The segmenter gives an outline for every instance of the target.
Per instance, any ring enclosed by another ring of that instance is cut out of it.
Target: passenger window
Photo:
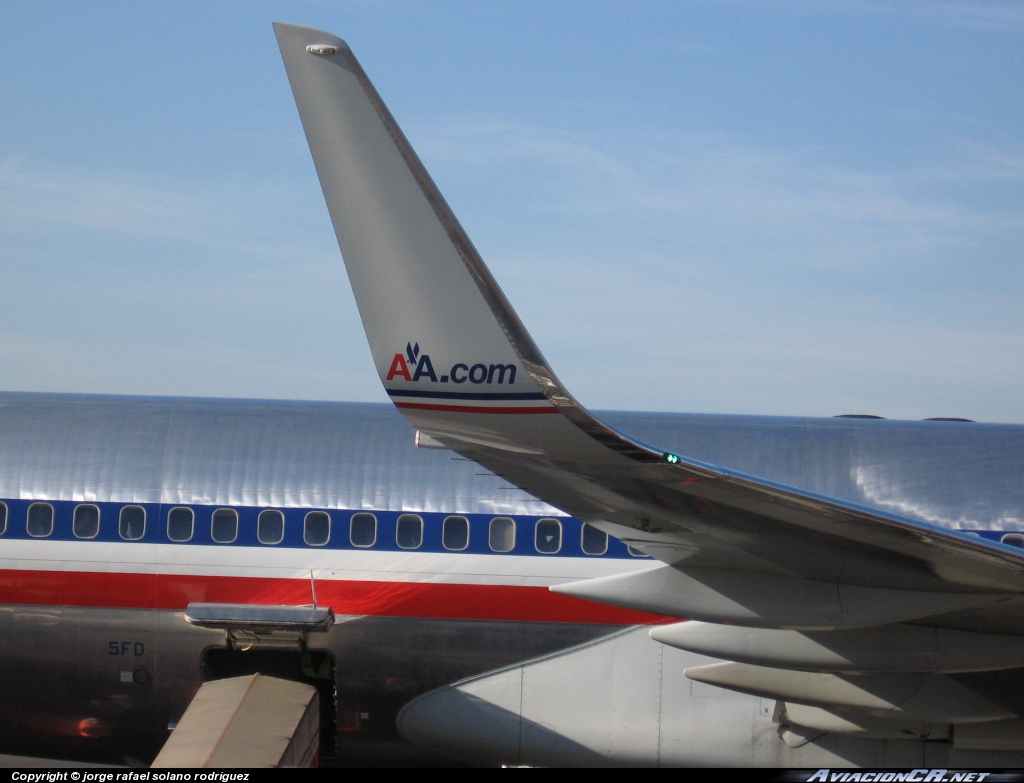
[[[283,540],[284,526],[284,516],[281,511],[275,510],[263,510],[258,517],[257,530],[257,537],[260,543],[269,545],[278,544]]]
[[[627,548],[630,555],[634,557],[640,558],[649,557],[645,553],[629,545]]]
[[[123,540],[137,540],[142,538],[144,534],[146,514],[144,509],[140,506],[130,505],[122,508],[119,517],[119,534]]]
[[[99,531],[99,526],[100,512],[97,506],[89,504],[83,504],[76,507],[74,511],[73,520],[73,533],[77,538],[84,539],[90,539],[96,537]]]
[[[377,520],[373,514],[365,513],[358,513],[353,515],[350,521],[350,541],[353,546],[363,548],[372,547],[376,540],[376,534]]]
[[[213,540],[218,543],[232,543],[237,539],[238,529],[238,517],[237,512],[232,509],[221,508],[215,511],[212,516],[211,525],[211,536]]]
[[[449,516],[444,519],[442,533],[442,542],[444,547],[449,550],[456,551],[460,551],[468,548],[469,538],[469,523],[468,519],[462,516]]]
[[[167,523],[167,536],[171,541],[178,542],[184,542],[190,540],[193,534],[194,518],[194,514],[190,508],[177,507],[172,509],[168,512]]]
[[[329,515],[324,512],[309,512],[304,519],[304,532],[303,536],[306,544],[312,546],[322,546],[328,543],[330,535],[330,528],[331,520]]]
[[[535,530],[535,547],[538,552],[545,554],[554,554],[561,550],[561,538],[562,530],[560,522],[554,519],[542,519],[538,521]]]
[[[1002,536],[1001,541],[1003,543],[1012,546],[1024,548],[1024,535],[1020,534],[1007,534]]]
[[[396,536],[396,541],[399,547],[403,549],[417,549],[422,545],[423,533],[423,521],[420,516],[411,514],[404,514],[399,517],[397,521]]]
[[[596,556],[602,555],[606,553],[608,549],[608,534],[590,525],[585,523],[582,527],[581,540],[582,551],[587,555]]]
[[[46,537],[52,534],[54,514],[53,507],[47,503],[34,503],[28,507],[26,528],[29,535],[35,537]]]
[[[6,504],[0,502],[0,535],[2,535],[6,532],[8,511]]]
[[[511,518],[499,517],[491,520],[489,526],[489,535],[488,539],[490,549],[495,552],[509,552],[515,547],[515,522]]]

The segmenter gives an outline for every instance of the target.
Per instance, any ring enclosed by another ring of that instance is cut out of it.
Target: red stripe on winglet
[[[535,407],[514,407],[442,405],[423,403],[416,403],[394,402],[395,406],[401,409],[409,409],[467,413],[502,414],[550,414],[559,412],[555,406]]]

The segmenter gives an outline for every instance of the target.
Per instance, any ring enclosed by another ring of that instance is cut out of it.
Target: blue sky
[[[7,0],[0,16],[0,389],[383,401],[272,33],[272,19],[323,27],[347,39],[561,379],[588,407],[792,415],[874,413],[893,418],[959,417],[1024,423],[1024,7],[1018,3],[860,0],[585,3],[483,2],[42,3]]]

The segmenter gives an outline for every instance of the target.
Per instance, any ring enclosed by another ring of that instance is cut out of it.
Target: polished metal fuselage
[[[342,508],[389,508],[453,513],[538,514],[560,513],[533,497],[480,474],[482,470],[443,451],[414,449],[412,429],[390,405],[28,394],[0,394],[0,497],[64,500]],[[599,416],[617,430],[664,450],[780,483],[951,528],[1003,531],[1024,529],[1024,426],[961,422],[604,412]]]
[[[294,508],[355,509],[462,514],[561,516],[559,511],[449,452],[414,448],[412,429],[390,405],[19,394],[0,394],[0,498],[23,500]],[[0,537],[5,596],[23,596],[0,606],[0,751],[145,763],[154,755],[204,677],[204,652],[225,647],[225,633],[189,626],[179,609],[119,608],[116,597],[97,606],[42,603],[19,590],[17,571],[53,568],[46,560],[12,563],[10,535]],[[620,431],[662,449],[766,479],[949,528],[983,531],[991,538],[1024,527],[1024,427],[957,422],[912,422],[607,412],[601,418]],[[393,716],[411,697],[454,680],[592,639],[614,629],[608,624],[381,616],[343,617],[329,633],[310,636],[310,649],[329,651],[333,657],[342,754],[351,760],[424,760],[397,738]]]

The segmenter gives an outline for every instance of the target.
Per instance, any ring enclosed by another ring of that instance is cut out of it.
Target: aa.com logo
[[[515,384],[516,366],[512,364],[455,363],[446,373],[438,375],[428,354],[420,352],[419,344],[407,344],[405,354],[399,353],[395,354],[386,377],[387,382],[397,379],[413,382],[425,380],[436,383],[450,383],[460,384],[468,382],[474,384]]]

